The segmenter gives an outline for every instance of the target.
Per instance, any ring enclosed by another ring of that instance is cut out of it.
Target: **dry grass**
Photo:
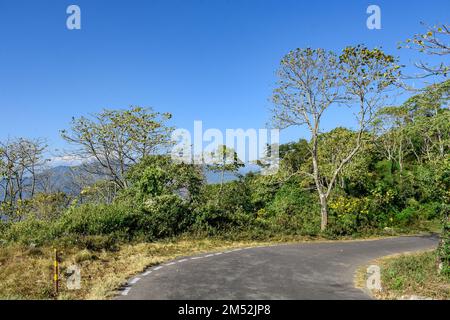
[[[72,291],[66,291],[63,278],[59,299],[108,299],[115,296],[118,290],[130,277],[143,271],[148,267],[181,257],[205,252],[216,251],[232,248],[283,243],[313,241],[330,242],[326,239],[295,236],[280,236],[276,238],[263,241],[237,241],[218,239],[197,239],[183,238],[171,241],[121,245],[116,251],[92,251],[74,247],[58,248],[61,252],[61,277],[67,267],[76,263],[81,267],[82,277],[82,290]],[[53,299],[53,251],[53,247],[29,248],[21,246],[0,247],[0,299]],[[381,238],[375,236],[367,240],[375,240]],[[340,241],[351,241],[350,237]]]
[[[450,299],[450,278],[440,275],[437,270],[436,261],[436,255],[435,251],[426,251],[418,253],[410,253],[387,256],[373,261],[366,265],[358,269],[355,279],[356,286],[360,288],[365,288],[366,274],[367,265],[378,265],[381,269],[381,281],[382,291],[376,291],[368,292],[375,298],[385,300],[394,300],[401,299],[405,297],[416,296],[424,298],[428,298],[444,300]]]
[[[107,299],[112,297],[117,293],[117,289],[122,285],[132,276],[143,271],[148,267],[180,257],[210,251],[265,244],[270,242],[242,241],[229,241],[209,239],[197,240],[186,240],[168,242],[144,243],[123,245],[116,251],[107,251],[93,252],[85,249],[67,248],[61,251],[61,275],[62,277],[66,268],[76,262],[81,268],[82,276],[82,289],[74,291],[66,290],[63,279],[59,299]],[[53,271],[52,266],[53,248],[49,247],[30,249],[19,246],[11,246],[4,248],[0,248],[0,299],[53,299],[52,278]],[[279,238],[274,242],[309,240],[304,238],[291,238]]]

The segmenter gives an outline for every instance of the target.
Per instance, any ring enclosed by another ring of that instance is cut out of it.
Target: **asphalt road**
[[[247,248],[239,251],[227,251],[182,258],[149,269],[144,273],[129,280],[128,284],[120,293],[117,299],[145,300],[150,299],[178,299],[182,300],[199,299],[223,300],[228,299],[364,299],[371,299],[363,291],[354,287],[353,279],[357,268],[378,257],[398,253],[429,249],[437,246],[438,240],[437,236],[416,236],[412,237],[401,237],[367,241],[286,244],[266,247]]]

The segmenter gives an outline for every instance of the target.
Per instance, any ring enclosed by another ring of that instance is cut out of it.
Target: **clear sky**
[[[158,111],[173,112],[173,125],[191,130],[194,120],[202,120],[205,128],[264,128],[269,118],[270,96],[276,80],[275,72],[282,56],[292,49],[299,47],[319,47],[339,51],[347,45],[363,43],[369,46],[383,46],[384,51],[401,57],[402,64],[412,65],[418,56],[410,50],[397,50],[397,43],[423,30],[420,20],[430,24],[450,22],[450,0],[345,1],[257,0],[185,0],[181,1],[131,0],[51,0],[0,0],[0,140],[9,137],[47,137],[52,149],[65,147],[58,130],[67,128],[71,118],[99,111],[103,108],[123,108],[131,105],[152,106]],[[380,5],[382,12],[382,30],[370,30],[366,28],[366,10],[369,4]],[[82,30],[68,30],[66,26],[66,9],[71,3],[81,7]],[[349,125],[348,119],[341,113],[335,113],[326,118],[326,126]],[[307,136],[304,129],[290,129],[280,135],[283,142]]]

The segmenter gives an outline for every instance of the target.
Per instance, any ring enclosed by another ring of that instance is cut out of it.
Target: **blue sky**
[[[450,22],[450,0],[373,1],[227,0],[142,1],[66,0],[27,1],[19,0],[0,0],[0,140],[9,137],[46,137],[52,149],[64,149],[64,142],[59,136],[59,130],[67,128],[71,118],[99,111],[103,108],[122,108],[132,105],[151,106],[160,111],[173,112],[173,126],[192,129],[194,120],[202,120],[205,128],[263,128],[269,119],[270,96],[276,80],[275,72],[282,56],[292,49],[299,47],[319,47],[339,51],[347,45],[363,43],[369,46],[383,46],[386,52],[399,56],[403,64],[411,65],[419,56],[410,50],[397,50],[397,43],[423,30],[420,20],[429,24]],[[71,4],[78,4],[82,12],[82,29],[70,31],[66,27],[66,7]],[[366,8],[371,4],[378,4],[382,11],[382,30],[368,30],[366,26]],[[351,124],[345,114],[334,112],[326,118],[325,127]],[[281,133],[281,141],[295,140],[306,135],[305,129],[295,128]]]

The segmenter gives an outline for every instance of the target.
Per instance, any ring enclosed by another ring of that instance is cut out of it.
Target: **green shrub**
[[[30,217],[22,221],[11,223],[8,228],[3,231],[3,237],[7,242],[11,242],[23,244],[28,245],[33,244],[40,245],[48,241],[54,239],[51,230],[52,226],[49,222],[36,219],[35,217]]]
[[[55,223],[54,230],[57,235],[61,236],[73,234],[84,236],[87,235],[107,235],[120,233],[126,235],[131,235],[137,228],[139,216],[135,209],[126,204],[117,203],[111,204],[86,204],[71,208]]]
[[[439,218],[441,215],[443,208],[441,203],[434,202],[422,204],[413,199],[407,200],[407,207],[402,210],[394,215],[394,224],[399,226],[406,227],[413,226],[423,221],[427,221]]]
[[[404,226],[412,225],[412,224],[418,220],[418,213],[416,208],[412,207],[408,207],[402,210],[402,211],[395,214],[395,225]]]
[[[195,222],[193,228],[196,232],[205,232],[210,235],[214,235],[235,232],[240,232],[249,228],[254,220],[254,218],[251,214],[247,213],[240,208],[238,208],[234,211],[225,210],[213,202],[210,202],[197,208],[194,210],[195,218]]]
[[[270,227],[279,231],[284,232],[304,234],[313,235],[319,233],[320,223],[320,217],[318,203],[317,199],[308,192],[303,190],[298,186],[294,184],[284,184],[277,192],[272,202],[267,208],[266,218],[269,222]]]
[[[10,225],[10,224],[4,221],[0,220],[0,242],[3,238],[4,239],[5,234],[7,231]]]
[[[162,195],[161,196],[153,197],[147,200],[144,204],[138,223],[136,230],[146,238],[150,240],[174,236],[186,230],[191,222],[191,219],[187,205],[178,195]]]
[[[363,231],[369,229],[371,224],[370,205],[370,200],[366,197],[360,198],[343,196],[339,196],[332,199],[329,204],[330,214],[330,227],[328,231],[337,235],[352,235]]]
[[[217,234],[221,234],[233,232],[239,232],[250,227],[256,217],[253,212],[253,208],[251,200],[251,193],[247,184],[243,181],[233,181],[220,186],[219,184],[213,185],[208,185],[203,188],[200,203],[194,208],[193,213],[194,222],[193,229],[196,232],[204,232],[210,235]]]
[[[442,235],[441,236],[441,240],[438,249],[438,254],[440,261],[442,264],[442,268],[441,273],[449,277],[450,279],[450,220],[448,216],[447,215],[444,219]]]
[[[44,220],[52,220],[60,216],[65,210],[68,206],[71,199],[65,193],[61,192],[55,193],[38,193],[32,198],[28,200],[29,214],[34,215],[38,218]]]
[[[125,199],[135,199],[141,202],[150,197],[159,196],[165,194],[179,194],[183,193],[187,201],[192,201],[196,199],[199,193],[200,189],[204,182],[203,172],[200,167],[189,164],[181,163],[174,163],[169,156],[156,155],[158,156],[147,156],[141,159],[139,163],[131,167],[127,173],[127,178],[131,186],[121,192],[120,198]]]

